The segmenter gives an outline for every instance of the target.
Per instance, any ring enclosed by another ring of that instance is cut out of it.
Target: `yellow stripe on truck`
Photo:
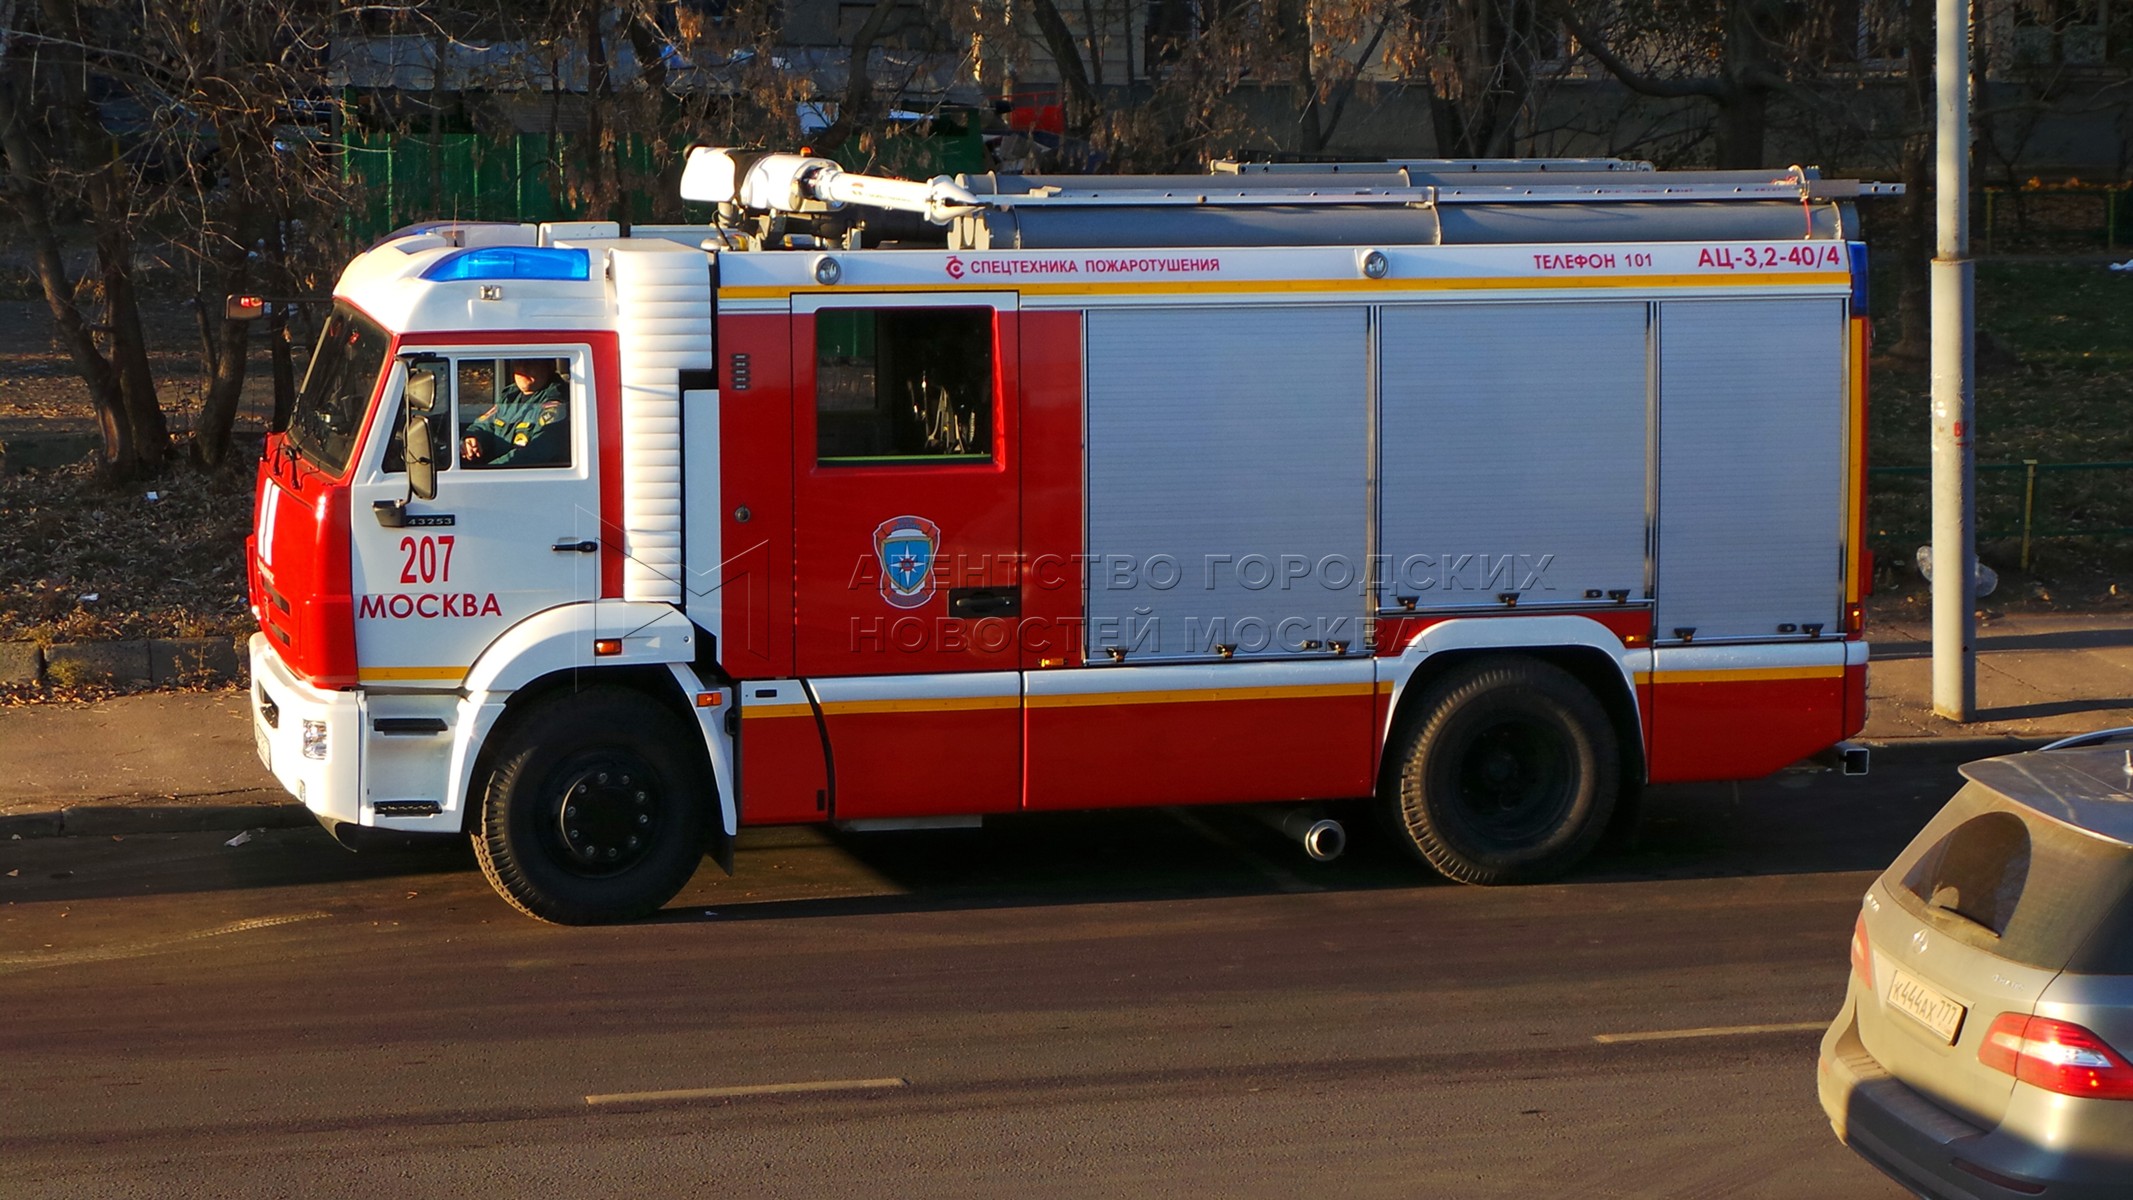
[[[1054,708],[1371,696],[1381,689],[1373,683],[1338,684],[1031,695],[1026,704],[1033,708]],[[1025,702],[1020,696],[996,696],[873,699],[824,702],[821,708],[825,716],[1015,709]],[[744,719],[812,715],[807,704],[744,704],[741,710]]]
[[[1280,686],[1030,695],[1027,702],[1031,708],[1052,708],[1261,700],[1278,700],[1366,696],[1374,695],[1376,688],[1371,682],[1314,685]]]
[[[811,716],[813,711],[807,703],[757,704],[742,703],[740,710],[744,720],[782,717]]]
[[[359,670],[359,681],[366,682],[415,681],[455,681],[465,678],[467,666],[408,666],[404,667],[379,667]]]
[[[1639,672],[1635,676],[1637,684],[1729,683],[1811,679],[1841,679],[1846,671],[1842,665],[1797,667]]]
[[[822,706],[825,716],[895,713],[920,713],[1017,708],[1021,702],[1017,695],[997,696],[873,699],[826,702]]]

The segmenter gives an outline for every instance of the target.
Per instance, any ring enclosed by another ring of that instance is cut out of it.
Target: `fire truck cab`
[[[327,827],[469,833],[496,889],[529,915],[566,923],[632,918],[662,906],[746,824],[831,823],[850,828],[970,824],[989,814],[1134,805],[1378,800],[1424,862],[1455,880],[1502,884],[1557,876],[1589,852],[1624,796],[1643,783],[1757,777],[1839,743],[1863,725],[1865,259],[1850,202],[1895,189],[1790,172],[1663,172],[1616,160],[1217,165],[1207,176],[872,178],[805,156],[696,149],[682,188],[716,215],[694,226],[444,223],[401,230],[348,265],[288,426],[268,439],[250,553],[255,730],[261,759]]]

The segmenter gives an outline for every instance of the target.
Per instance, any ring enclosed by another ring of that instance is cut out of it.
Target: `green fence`
[[[341,137],[343,178],[357,185],[359,199],[345,216],[350,234],[359,239],[371,239],[417,220],[438,219],[529,221],[579,219],[587,214],[570,192],[570,180],[582,177],[583,139],[564,134],[521,134],[498,137],[466,133],[431,135],[350,132]],[[628,178],[649,179],[680,149],[633,137],[620,139],[602,167]],[[640,194],[632,196],[632,220],[650,220],[653,197]]]
[[[2133,244],[2133,196],[2129,196],[2129,185],[2116,184],[2085,187],[1985,188],[1972,205],[1977,218],[1976,237],[1980,253],[2078,253],[2113,252]]]
[[[537,133],[495,136],[470,133],[418,134],[348,130],[339,139],[343,179],[355,185],[359,198],[344,218],[350,237],[367,242],[412,222],[435,219],[526,221],[592,219],[572,190],[572,183],[583,179],[588,140],[578,135]],[[875,137],[871,151],[862,151],[856,137],[830,156],[850,167],[912,178],[985,170],[985,153],[975,114],[950,113],[929,120],[922,131]],[[678,201],[648,191],[687,148],[690,138],[662,140],[625,135],[606,151],[602,169],[629,181],[630,221],[651,221],[661,211],[672,214]]]
[[[2133,469],[2133,461],[2054,463],[2027,461],[1975,465],[1977,539],[2020,542],[2020,565],[2027,570],[2035,541],[2050,537],[2133,537],[2133,496],[2122,473]],[[1882,466],[1869,468],[1871,533],[1873,540],[1900,543],[1928,539],[1931,466]]]

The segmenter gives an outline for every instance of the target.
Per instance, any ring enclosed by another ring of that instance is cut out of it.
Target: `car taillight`
[[[1874,986],[1870,946],[1862,912],[1856,920],[1850,944],[1850,961],[1853,972],[1857,975],[1868,992],[1872,993]]]
[[[2090,1030],[2067,1021],[2004,1012],[1992,1023],[1979,1049],[1980,1063],[2046,1090],[2063,1095],[2126,1100],[2133,1099],[2133,1066]]]

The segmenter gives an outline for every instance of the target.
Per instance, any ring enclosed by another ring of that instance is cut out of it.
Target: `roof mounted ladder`
[[[973,207],[1133,207],[1316,206],[1514,204],[1716,202],[1831,201],[1901,194],[1902,185],[1821,179],[1813,171],[1796,166],[1783,173],[1762,174],[1751,181],[1734,178],[1699,178],[1699,172],[1623,172],[1619,180],[1502,182],[1494,179],[1467,184],[1421,183],[1372,184],[1359,175],[1354,185],[1280,187],[1278,173],[1249,180],[1219,172],[1188,187],[1136,187],[1131,177],[1086,177],[1086,187],[1047,183],[1019,192],[1002,190],[972,197]]]

